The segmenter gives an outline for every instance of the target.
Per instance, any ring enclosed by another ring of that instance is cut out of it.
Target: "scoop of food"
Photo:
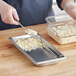
[[[25,29],[25,33],[33,35],[37,35],[37,32],[31,29],[27,29],[26,31]]]

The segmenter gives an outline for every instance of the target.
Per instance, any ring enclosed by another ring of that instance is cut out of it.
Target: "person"
[[[55,14],[54,13],[52,9],[52,0],[0,0],[0,30],[15,28],[19,27],[18,25],[18,21],[19,21],[25,26],[33,25],[37,24],[41,24],[46,22],[45,19],[47,16],[51,16]],[[59,8],[63,9],[71,16],[75,19],[76,19],[76,7],[74,3],[74,0],[56,0],[59,7]]]

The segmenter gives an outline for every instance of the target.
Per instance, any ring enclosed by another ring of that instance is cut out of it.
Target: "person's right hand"
[[[18,25],[18,22],[16,22],[20,20],[19,19],[16,9],[5,2],[4,1],[0,1],[0,12],[1,18],[4,23],[11,24]]]

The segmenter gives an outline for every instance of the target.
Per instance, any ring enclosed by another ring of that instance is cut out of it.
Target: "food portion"
[[[28,34],[33,35],[37,35],[37,32],[31,29],[27,29],[25,32]]]
[[[74,42],[76,42],[76,20],[72,19],[69,15],[65,14],[60,14],[55,16],[49,17],[47,17],[46,20],[48,22],[49,26],[47,28],[48,35],[52,37],[54,40],[60,44],[64,44]],[[67,18],[64,18],[65,17]]]
[[[54,27],[49,25],[47,29],[48,35],[52,37],[54,40],[60,44],[64,44],[74,42],[76,42],[76,26],[68,25],[62,25],[61,27],[61,25]]]
[[[41,39],[37,38],[23,38],[25,39],[20,39],[16,40],[17,45],[19,45],[23,50],[28,51],[26,50],[30,51],[33,50],[37,48],[42,48],[43,44]]]
[[[52,29],[56,32],[58,36],[63,37],[69,36],[76,35],[76,27],[74,26],[69,25],[65,24],[67,25],[62,26],[64,25],[60,26],[52,27]]]

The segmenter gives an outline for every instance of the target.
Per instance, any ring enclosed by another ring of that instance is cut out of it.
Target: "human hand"
[[[66,2],[64,6],[64,10],[74,19],[76,19],[76,6],[74,2],[69,1],[67,2]]]
[[[19,19],[16,9],[5,2],[4,1],[0,1],[0,13],[2,21],[8,24],[11,24],[18,25],[18,22],[16,22],[20,20]]]

